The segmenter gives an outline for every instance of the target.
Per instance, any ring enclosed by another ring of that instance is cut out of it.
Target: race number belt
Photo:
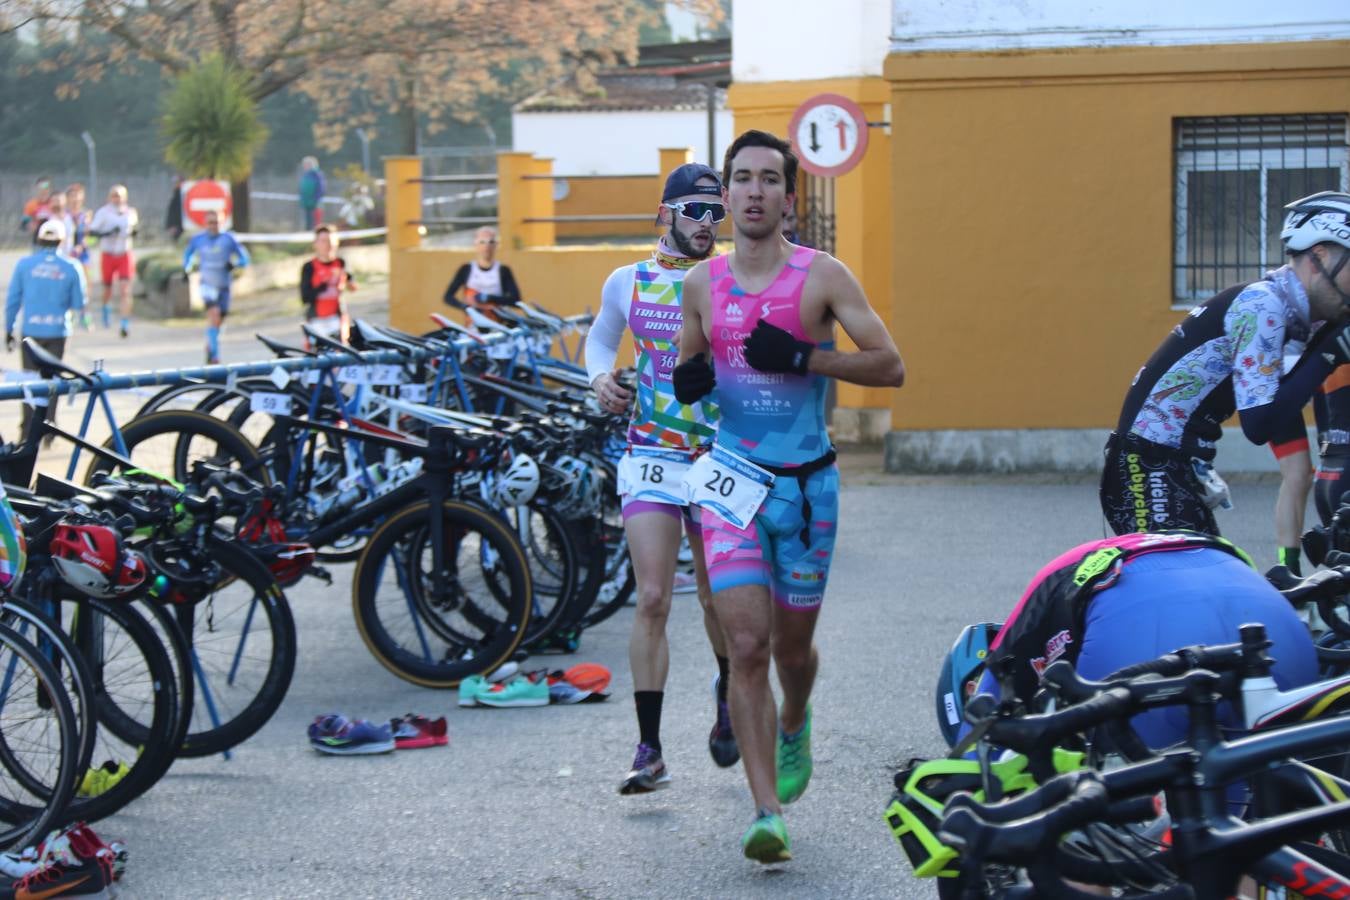
[[[720,447],[714,446],[710,452],[701,456],[690,468],[685,480],[691,502],[716,514],[733,526],[740,529],[747,529],[762,505],[774,482],[774,476],[771,472]]]
[[[690,454],[681,450],[633,445],[619,462],[617,469],[617,485],[619,494],[635,500],[682,506],[688,505],[689,501],[685,479],[691,467]]]

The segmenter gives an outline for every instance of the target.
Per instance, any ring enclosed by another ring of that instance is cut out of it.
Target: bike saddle
[[[317,355],[311,351],[285,344],[260,334],[255,333],[255,337],[277,356],[283,358],[312,357]]]
[[[314,346],[332,352],[339,353],[356,357],[358,361],[364,362],[355,350],[340,341],[312,330],[307,324],[300,327]]]
[[[383,349],[394,350],[408,356],[412,350],[417,349],[414,345],[396,339],[361,319],[357,319],[351,335],[352,343],[358,350]]]
[[[25,337],[23,341],[23,345],[34,365],[36,370],[44,379],[57,378],[80,380],[91,386],[95,383],[93,378],[89,375],[71,367],[42,347],[31,338]]]
[[[438,313],[431,313],[430,317],[439,327],[443,331],[451,332],[460,336],[470,338],[479,343],[484,343],[483,336],[457,323]]]

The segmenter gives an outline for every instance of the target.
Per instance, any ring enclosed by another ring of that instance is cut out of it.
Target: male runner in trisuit
[[[829,255],[789,243],[781,234],[781,217],[795,200],[797,161],[788,143],[759,130],[738,136],[726,153],[723,176],[733,226],[734,252],[700,264],[685,278],[681,359],[672,379],[680,402],[692,402],[712,392],[720,409],[714,448],[691,469],[689,483],[699,505],[715,607],[731,657],[730,706],[732,720],[757,813],[741,844],[746,857],[765,863],[791,858],[780,804],[793,802],[805,791],[811,774],[811,711],[808,703],[818,664],[813,634],[823,595],[837,525],[838,475],[823,412],[828,377],[868,386],[900,387],[906,372],[894,342],[849,269]],[[784,696],[780,715],[769,681],[768,665],[773,658]],[[855,353],[834,350],[836,321],[859,349]]]
[[[710,443],[716,411],[711,401],[682,405],[674,397],[669,378],[677,357],[682,284],[690,268],[713,252],[719,224],[726,216],[720,179],[709,166],[690,163],[673,170],[667,178],[657,219],[666,229],[650,259],[616,269],[604,284],[600,311],[588,333],[585,356],[591,383],[603,408],[618,414],[632,406],[635,392],[618,383],[613,373],[623,331],[632,332],[637,366],[636,395],[628,437],[629,449],[619,469],[624,525],[636,579],[637,607],[629,647],[640,739],[632,767],[618,787],[621,794],[643,793],[667,786],[671,778],[661,753],[660,720],[670,657],[666,631],[683,521],[693,556],[704,625],[720,669],[716,685],[717,715],[709,740],[709,750],[718,766],[731,767],[739,757],[726,704],[729,666],[722,633],[714,616],[698,524],[684,495],[681,481],[695,450]]]
[[[205,356],[207,365],[220,363],[220,334],[230,309],[233,269],[247,267],[250,262],[249,256],[232,231],[221,231],[219,213],[210,210],[205,216],[205,230],[192,238],[186,247],[183,259],[183,271],[188,274],[195,260],[200,269],[200,293],[204,304],[207,324]]]
[[[1218,535],[1213,509],[1227,495],[1211,466],[1223,422],[1236,411],[1245,436],[1256,445],[1272,440],[1295,418],[1333,368],[1350,360],[1350,278],[1350,193],[1321,192],[1289,204],[1280,236],[1290,261],[1258,281],[1232,286],[1194,308],[1172,331],[1134,378],[1115,429],[1108,441],[1099,494],[1104,517],[1116,534],[1182,528]],[[1309,348],[1282,379],[1285,347],[1296,340]]]
[[[139,224],[138,211],[128,204],[127,188],[122,185],[113,185],[108,194],[108,202],[95,212],[87,232],[100,238],[101,280],[103,285],[102,304],[102,323],[105,328],[110,327],[110,305],[115,286],[119,299],[119,332],[123,338],[128,338],[132,305],[131,285],[135,270],[132,246]]]

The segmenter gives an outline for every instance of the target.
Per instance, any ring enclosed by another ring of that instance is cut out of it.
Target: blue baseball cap
[[[681,196],[703,194],[720,198],[722,191],[721,179],[717,172],[707,165],[696,163],[686,163],[673,170],[667,178],[662,197],[662,203]],[[708,177],[715,181],[715,185],[697,185],[698,180]]]

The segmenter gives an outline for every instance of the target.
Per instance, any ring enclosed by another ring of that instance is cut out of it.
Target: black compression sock
[[[716,692],[718,703],[726,703],[729,679],[729,662],[728,658],[720,655],[716,657],[718,667],[719,675]]]
[[[659,754],[661,749],[660,738],[660,720],[664,693],[660,691],[635,691],[634,696],[640,734],[640,741],[653,749]]]
[[[1277,550],[1277,556],[1279,563],[1285,566],[1296,576],[1301,577],[1300,549],[1296,547],[1292,548],[1288,547],[1279,547]]]

